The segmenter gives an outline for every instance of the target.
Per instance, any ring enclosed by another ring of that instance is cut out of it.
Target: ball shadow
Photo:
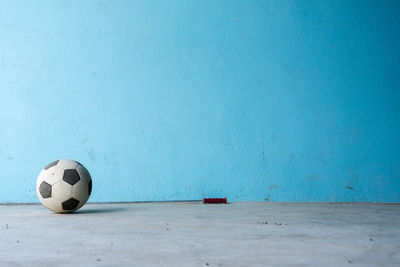
[[[93,209],[89,209],[79,210],[72,213],[75,214],[96,214],[107,213],[111,213],[120,212],[126,210],[125,208],[117,207],[119,208],[115,207],[116,208],[110,207],[112,208],[103,208]]]

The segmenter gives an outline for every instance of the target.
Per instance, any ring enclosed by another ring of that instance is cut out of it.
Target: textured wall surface
[[[0,8],[0,202],[38,202],[34,188],[36,177],[44,165],[58,158],[71,158],[82,162],[91,172],[94,182],[92,201],[190,200],[204,197],[227,196],[230,201],[359,201],[400,202],[400,1],[185,1],[144,0],[110,1],[24,1],[2,0]]]

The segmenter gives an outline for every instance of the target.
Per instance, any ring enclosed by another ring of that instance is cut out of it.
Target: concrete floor
[[[400,266],[400,205],[354,204],[287,204],[265,203],[237,203],[225,205],[207,205],[191,202],[168,203],[94,204],[88,204],[75,214],[65,215],[55,214],[38,205],[0,205],[0,266],[146,266],[150,265],[185,266],[359,266]]]

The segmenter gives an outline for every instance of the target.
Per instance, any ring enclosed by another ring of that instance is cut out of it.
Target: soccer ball
[[[47,165],[39,174],[36,184],[36,191],[39,199],[42,204],[49,209],[57,213],[70,213],[79,209],[87,202],[92,190],[92,179],[87,169],[81,163],[68,159],[60,159],[62,160],[57,160]]]

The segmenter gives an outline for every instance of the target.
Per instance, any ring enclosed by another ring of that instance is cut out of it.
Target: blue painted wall
[[[0,202],[37,202],[34,189],[36,177],[43,166],[57,158],[72,158],[84,163],[91,172],[94,179],[93,201],[180,200],[200,199],[204,196],[226,196],[233,201],[357,201],[400,202],[400,1],[191,1],[166,1],[162,0],[124,1],[28,1],[2,0],[0,7]]]

